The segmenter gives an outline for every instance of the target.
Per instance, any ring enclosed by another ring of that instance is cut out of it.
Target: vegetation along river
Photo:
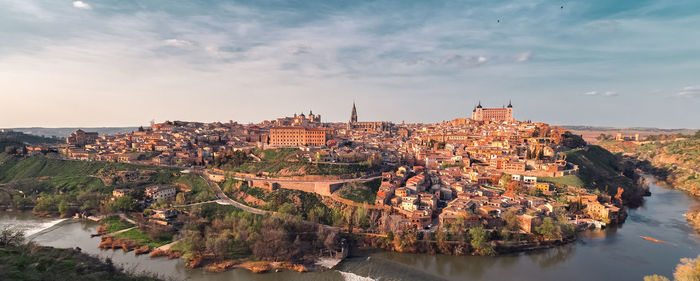
[[[154,272],[167,279],[184,280],[405,280],[635,280],[642,280],[644,275],[659,274],[672,277],[672,271],[683,257],[696,257],[700,252],[700,239],[687,223],[683,214],[698,206],[698,201],[687,196],[684,192],[671,189],[660,184],[650,183],[651,196],[646,198],[643,206],[629,211],[627,221],[620,227],[581,233],[577,242],[556,248],[525,253],[494,257],[409,254],[379,251],[356,250],[334,270],[307,273],[285,272],[255,274],[245,270],[237,269],[222,273],[210,273],[200,269],[187,269],[181,259],[151,258],[147,255],[135,256],[133,252],[125,253],[120,250],[102,250],[98,248],[99,237],[91,238],[90,233],[96,233],[97,224],[89,221],[70,219],[40,218],[27,213],[0,213],[0,225],[13,224],[25,229],[30,239],[42,245],[57,247],[80,247],[84,252],[104,258],[109,257],[116,264],[132,272]],[[643,239],[639,236],[651,237],[668,243],[657,243]]]

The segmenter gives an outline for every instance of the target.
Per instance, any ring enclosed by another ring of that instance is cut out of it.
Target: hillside
[[[26,134],[21,132],[9,131],[0,132],[0,152],[4,152],[6,148],[12,146],[16,147],[20,147],[25,144],[58,143],[63,140],[56,138],[48,138],[35,135]]]
[[[612,151],[624,153],[640,161],[638,166],[642,169],[664,179],[673,185],[675,188],[687,191],[697,196],[700,196],[700,132],[694,135],[675,137],[659,137],[658,140],[638,143],[634,142],[612,141],[607,141],[601,142],[601,145]]]
[[[44,156],[18,157],[0,153],[0,207],[22,209],[32,208],[38,212],[68,215],[78,210],[94,213],[101,210],[100,201],[111,195],[112,190],[119,188],[126,188],[141,191],[148,185],[156,184],[175,185],[188,189],[188,200],[197,201],[207,201],[215,198],[214,194],[203,179],[193,174],[181,174],[176,170],[169,168],[108,162],[65,160]],[[132,173],[136,177],[128,178],[122,175],[126,172]],[[65,208],[60,208],[63,203]]]
[[[544,181],[562,185],[569,185],[599,190],[610,195],[615,195],[617,191],[617,187],[622,187],[625,191],[622,196],[623,200],[629,205],[634,206],[641,204],[642,198],[647,192],[640,183],[639,176],[635,174],[635,167],[632,163],[625,161],[621,155],[612,154],[611,152],[599,146],[592,145],[584,148],[571,150],[566,153],[566,160],[579,166],[580,172],[578,175],[573,175],[562,177],[552,178],[544,177],[539,179]]]
[[[138,126],[134,127],[88,127],[90,128],[82,127],[78,128],[78,127],[50,128],[35,127],[25,128],[12,128],[10,129],[16,132],[22,132],[26,134],[34,135],[39,136],[51,136],[60,138],[64,138],[68,136],[73,132],[79,129],[89,132],[98,132],[99,135],[112,134],[119,134],[123,133],[136,131],[138,128]]]

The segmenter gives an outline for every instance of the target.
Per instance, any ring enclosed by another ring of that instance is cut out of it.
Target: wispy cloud
[[[82,1],[75,1],[72,3],[74,8],[89,10],[93,8],[88,4]]]
[[[684,87],[679,91],[673,95],[674,97],[691,98],[700,97],[700,85],[695,85],[697,86],[688,86]]]
[[[530,51],[525,51],[527,52],[523,52],[517,55],[515,59],[516,62],[524,62],[529,61],[532,57],[532,52]]]
[[[193,42],[188,40],[178,39],[167,39],[163,41],[164,45],[169,46],[186,49],[191,49],[195,47],[197,45]]]
[[[585,96],[593,96],[608,97],[612,97],[620,95],[615,91],[589,91],[582,94]]]
[[[521,99],[524,108],[530,103],[553,105],[559,93],[592,87],[589,92],[580,91],[581,102],[565,121],[557,111],[543,111],[531,116],[543,121],[574,122],[604,98],[611,103],[619,102],[617,90],[637,106],[645,106],[641,99],[635,100],[632,93],[646,93],[649,88],[663,88],[663,94],[649,95],[658,99],[671,97],[700,97],[697,85],[678,89],[693,78],[690,70],[699,67],[700,16],[689,12],[700,8],[700,1],[687,1],[682,4],[653,0],[630,4],[622,11],[602,0],[569,3],[563,12],[548,0],[519,1],[452,1],[447,6],[417,0],[410,5],[376,1],[361,1],[354,5],[327,4],[321,9],[304,1],[293,4],[258,1],[231,3],[227,1],[181,2],[135,4],[131,1],[106,1],[0,0],[0,27],[3,42],[0,46],[0,69],[13,69],[6,75],[0,75],[0,91],[26,104],[16,107],[15,115],[0,111],[0,122],[11,123],[6,116],[24,116],[20,109],[32,107],[23,95],[34,94],[36,98],[62,96],[83,100],[92,93],[123,95],[124,100],[154,97],[150,107],[166,97],[187,97],[193,93],[222,100],[217,106],[249,102],[249,108],[258,108],[248,97],[255,94],[269,98],[267,112],[240,110],[241,121],[254,121],[273,116],[291,104],[315,103],[328,96],[328,107],[334,106],[335,99],[361,99],[364,92],[367,100],[431,96],[425,103],[440,110],[424,111],[411,104],[402,109],[426,112],[421,118],[451,118],[464,112],[442,108],[459,104],[445,100],[477,100],[491,94],[496,100]],[[378,108],[371,117],[397,120],[405,115]],[[622,113],[652,122],[672,122],[641,115],[642,110]],[[173,102],[165,112],[199,112]],[[328,109],[327,120],[345,120],[346,115]],[[585,121],[604,123],[616,118],[610,115]],[[134,114],[131,120],[150,120],[152,116]],[[195,117],[214,118],[210,109]],[[54,109],[46,109],[47,114],[59,115]],[[115,120],[125,117],[115,112]]]

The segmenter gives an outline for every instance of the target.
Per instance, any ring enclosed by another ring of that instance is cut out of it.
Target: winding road
[[[230,205],[243,210],[249,212],[260,215],[263,215],[269,213],[274,213],[269,211],[263,210],[248,206],[233,200],[226,195],[221,189],[217,183],[210,180],[202,174],[200,172],[199,176],[206,182],[214,192],[218,200],[212,201],[222,205]]]

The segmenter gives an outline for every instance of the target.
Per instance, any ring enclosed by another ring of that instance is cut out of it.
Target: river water
[[[119,250],[102,250],[98,248],[99,237],[90,238],[89,233],[96,233],[97,223],[73,219],[61,220],[37,217],[24,213],[0,213],[0,224],[13,224],[25,229],[31,239],[39,244],[56,247],[81,247],[84,252],[104,258],[109,257],[117,264],[131,272],[154,272],[167,279],[180,280],[205,280],[210,281],[231,280],[440,280],[641,280],[645,275],[660,274],[671,278],[673,270],[682,257],[696,257],[700,252],[700,239],[687,224],[684,215],[689,209],[698,207],[698,202],[682,192],[652,183],[650,187],[653,196],[647,197],[643,206],[629,211],[628,219],[621,227],[581,233],[578,242],[556,248],[497,257],[485,257],[407,254],[379,251],[356,251],[333,270],[308,273],[285,272],[261,274],[254,274],[244,270],[233,270],[222,273],[209,273],[199,269],[186,269],[181,259],[171,260],[164,258],[151,259],[147,255],[139,256]],[[645,236],[668,242],[664,244],[644,240],[639,236]]]

